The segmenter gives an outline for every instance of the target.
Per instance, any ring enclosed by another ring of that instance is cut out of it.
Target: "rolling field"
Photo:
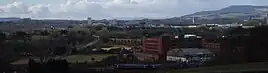
[[[110,56],[114,56],[116,54],[99,54],[93,55],[95,54],[91,55],[74,55],[63,57],[67,60],[69,61],[67,62],[73,63],[80,62],[78,63],[83,62],[87,61],[89,63],[97,62],[101,61],[106,58]],[[96,59],[94,61],[90,59],[92,58]]]
[[[86,60],[88,64],[89,63],[92,63],[101,61],[106,58],[110,56],[114,56],[117,54],[92,54],[88,55],[72,55],[63,57],[61,58],[65,59],[70,63],[74,63],[78,62],[79,63],[83,62],[83,64]],[[23,58],[18,60],[17,60],[11,63],[12,64],[16,65],[17,64],[27,64],[28,62],[28,58]],[[90,59],[94,58],[94,61]],[[36,58],[37,60],[39,59],[37,58]]]

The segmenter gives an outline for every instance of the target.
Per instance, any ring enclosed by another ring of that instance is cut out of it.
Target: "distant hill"
[[[182,19],[191,19],[193,17],[205,19],[211,19],[224,18],[228,18],[243,19],[247,19],[251,18],[260,19],[264,18],[266,12],[267,14],[268,12],[268,6],[260,6],[244,5],[232,5],[234,6],[230,6],[219,10],[209,11],[204,11],[198,12],[191,14],[180,17]]]
[[[0,18],[0,22],[4,22],[15,21],[19,21],[21,19],[19,18]]]

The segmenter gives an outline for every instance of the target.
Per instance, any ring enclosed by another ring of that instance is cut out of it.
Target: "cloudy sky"
[[[0,0],[0,17],[27,17],[43,19],[52,18],[75,19],[85,19],[89,16],[93,18],[94,19],[102,19],[107,18],[105,19],[120,18],[160,18],[175,17],[187,14],[190,14],[199,11],[210,10],[214,10],[230,6],[231,5],[268,5],[268,0]]]

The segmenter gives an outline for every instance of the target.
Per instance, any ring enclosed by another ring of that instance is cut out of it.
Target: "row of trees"
[[[52,59],[47,61],[48,62],[45,62],[41,63],[43,62],[38,62],[32,59],[30,59],[28,64],[29,66],[29,73],[70,73],[70,71],[71,71],[68,63],[67,60],[56,60]]]
[[[54,51],[48,49],[55,49],[59,47],[65,46],[66,47],[73,47],[78,44],[85,44],[94,40],[94,39],[92,36],[92,34],[85,31],[78,31],[62,30],[56,31],[58,30],[53,30],[51,31],[47,30],[44,30],[40,31],[34,31],[34,33],[30,33],[22,31],[18,31],[11,33],[7,33],[1,32],[0,35],[0,42],[1,52],[17,54],[27,53],[31,53],[36,56],[42,56],[48,55],[49,51]],[[0,56],[4,56],[2,55],[0,55]],[[0,53],[3,54],[5,53]]]

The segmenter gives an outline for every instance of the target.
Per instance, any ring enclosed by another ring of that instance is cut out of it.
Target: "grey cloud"
[[[86,19],[86,17],[90,16],[93,18],[97,19],[106,18],[127,17],[143,17],[158,18],[176,16],[181,16],[181,15],[193,13],[199,11],[210,10],[214,10],[226,7],[231,5],[242,4],[264,5],[268,5],[268,4],[264,4],[268,1],[266,0],[242,0],[244,1],[238,0],[66,0],[65,2],[61,3],[54,3],[51,5],[40,4],[32,5],[28,5],[21,2],[17,2],[0,6],[0,12],[2,12],[0,16],[9,16],[13,15],[24,16],[28,16],[36,18],[63,18],[82,19]],[[46,0],[47,2],[45,3],[53,2],[53,0]]]
[[[48,6],[42,4],[32,5],[32,6],[24,4],[23,2],[12,2],[14,3],[3,5],[5,6],[0,6],[1,8],[0,7],[0,12],[3,12],[0,14],[1,18],[3,16],[15,17],[13,16],[20,17],[32,17],[36,18],[43,17],[48,17],[45,15],[50,15],[50,11]]]
[[[51,12],[48,5],[44,5],[38,4],[40,5],[35,5],[28,8],[28,12],[29,11],[31,16],[36,18],[40,17],[44,18],[42,17],[49,17],[51,13]]]
[[[27,6],[20,2],[15,2],[11,4],[8,4],[6,5],[4,11],[5,9],[5,12],[16,14],[25,14],[29,13],[28,8]]]
[[[0,13],[3,13],[5,11],[2,9],[0,9]]]

